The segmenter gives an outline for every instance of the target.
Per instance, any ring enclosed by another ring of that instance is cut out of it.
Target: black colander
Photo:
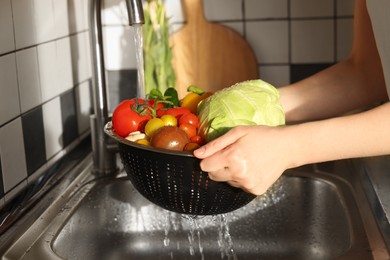
[[[255,198],[255,195],[247,193],[240,189],[231,186],[223,182],[216,182],[208,178],[208,174],[200,169],[200,160],[192,155],[190,152],[177,152],[168,150],[158,149],[129,141],[117,135],[112,129],[111,122],[108,122],[105,127],[104,131],[118,142],[120,156],[126,172],[133,185],[142,195],[153,203],[163,208],[177,213],[193,215],[210,215],[226,213],[233,211],[247,204]]]

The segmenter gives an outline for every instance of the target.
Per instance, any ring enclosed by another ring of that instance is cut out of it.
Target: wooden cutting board
[[[182,0],[183,11],[187,22],[182,28],[171,36],[171,43],[173,47],[173,64],[176,76],[176,88],[181,98],[187,93],[187,86],[193,84],[205,90],[214,92],[222,88],[231,86],[235,83],[246,80],[258,78],[258,68],[255,54],[250,46],[239,33],[225,26],[209,22],[205,19],[203,11],[203,0]]]

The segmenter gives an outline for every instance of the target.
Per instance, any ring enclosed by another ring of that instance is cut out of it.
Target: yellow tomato
[[[150,146],[150,142],[146,139],[140,139],[136,141],[136,143],[148,146]]]
[[[149,137],[151,137],[156,130],[164,126],[164,121],[160,118],[152,118],[146,123],[145,128],[145,134]]]
[[[177,120],[175,116],[171,115],[164,115],[160,118],[163,120],[165,126],[177,126]]]

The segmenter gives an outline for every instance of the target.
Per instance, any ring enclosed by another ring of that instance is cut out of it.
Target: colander
[[[195,215],[212,215],[230,212],[242,207],[252,201],[256,196],[222,182],[217,182],[209,179],[208,174],[200,169],[200,160],[192,155],[190,152],[179,152],[162,149],[159,149],[129,141],[119,136],[113,131],[111,122],[108,122],[103,131],[118,142],[120,156],[126,172],[130,180],[137,191],[150,201],[155,204],[170,211],[182,214]]]

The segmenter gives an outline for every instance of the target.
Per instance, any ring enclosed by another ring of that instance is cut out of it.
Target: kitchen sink
[[[215,216],[187,216],[167,211],[149,202],[138,193],[124,174],[118,176],[93,179],[77,186],[75,191],[63,196],[65,202],[59,207],[47,210],[4,255],[2,259],[138,259],[312,259],[373,259],[365,229],[352,188],[344,179],[334,174],[310,167],[287,171],[268,193],[255,199],[245,206],[233,212]],[[85,168],[86,173],[91,169]]]

